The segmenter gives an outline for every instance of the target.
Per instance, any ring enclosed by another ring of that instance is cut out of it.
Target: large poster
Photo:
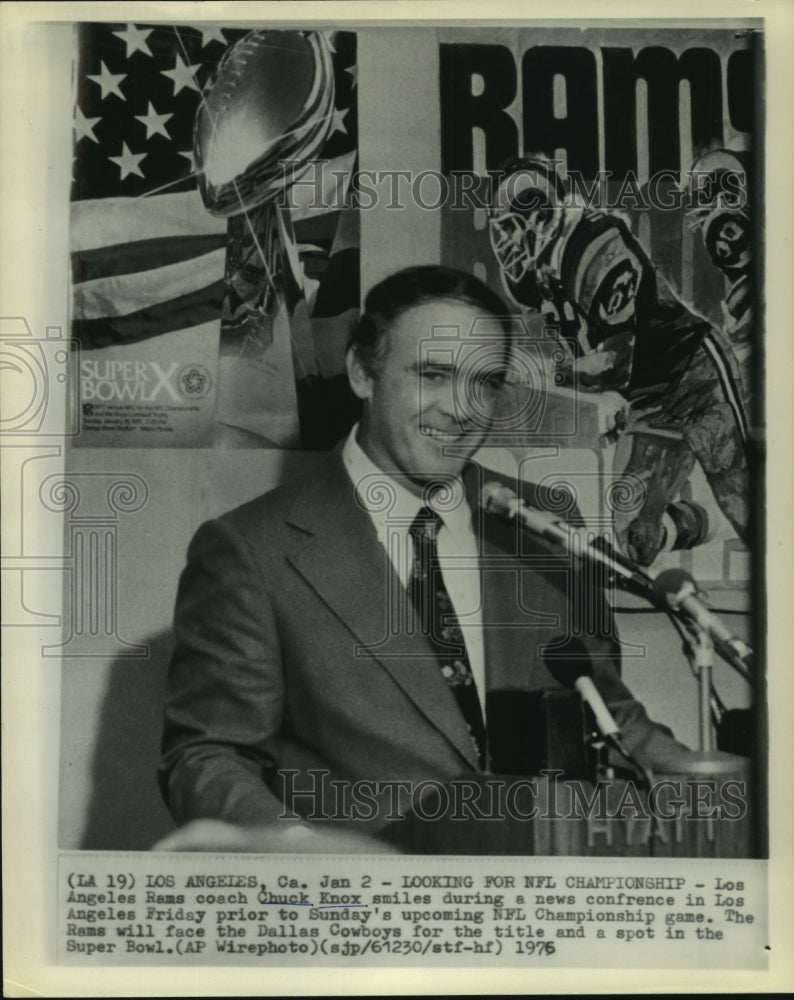
[[[453,29],[442,33],[440,48],[441,156],[443,181],[451,194],[443,206],[443,257],[489,281],[522,314],[549,400],[541,420],[526,429],[532,443],[581,448],[583,440],[620,441],[614,464],[623,492],[634,495],[635,503],[610,509],[623,550],[644,566],[671,551],[698,549],[700,575],[728,583],[747,579],[749,564],[737,556],[753,537],[753,426],[757,427],[754,352],[760,333],[755,304],[760,280],[753,250],[763,162],[755,115],[761,67],[761,40],[757,32],[714,29],[702,32],[586,29],[530,28],[470,34]],[[701,549],[717,535],[708,561]]]
[[[344,345],[358,309],[358,222],[347,196],[357,154],[356,38],[353,32],[288,31],[173,25],[86,24],[77,29],[78,48],[71,228],[72,270],[72,335],[80,348],[81,446],[325,448],[349,425],[352,403],[343,374]]]

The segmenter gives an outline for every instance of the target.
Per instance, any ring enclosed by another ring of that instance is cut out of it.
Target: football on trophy
[[[237,215],[271,201],[284,192],[320,150],[331,128],[334,105],[334,79],[330,45],[322,33],[311,31],[256,30],[244,37],[225,54],[203,95],[194,128],[194,150],[201,194],[206,208],[214,216],[225,217]]]

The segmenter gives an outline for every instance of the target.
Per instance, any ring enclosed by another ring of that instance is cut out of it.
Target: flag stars
[[[146,157],[147,153],[135,154],[131,152],[126,143],[122,143],[122,155],[115,157],[107,157],[119,166],[121,173],[120,179],[124,180],[128,175],[133,174],[137,175],[143,178],[144,174],[139,165],[141,160]]]
[[[190,173],[192,174],[196,172],[196,167],[195,158],[193,150],[189,150],[185,151],[177,151],[178,155],[185,158],[189,161],[190,167]]]
[[[105,100],[107,96],[114,95],[123,100],[127,100],[119,89],[119,83],[126,78],[126,74],[111,74],[104,61],[100,61],[101,70],[100,74],[92,75],[88,75],[87,78],[98,84],[101,89],[101,100]]]
[[[132,54],[139,51],[151,57],[152,53],[146,41],[147,37],[153,32],[153,28],[145,29],[141,29],[132,24],[128,24],[125,30],[112,32],[113,34],[123,39],[126,46],[126,57],[129,59]]]
[[[73,126],[75,133],[75,143],[79,142],[82,138],[87,138],[96,143],[100,143],[93,131],[97,123],[101,121],[101,117],[91,118],[86,118],[79,107],[75,107],[75,116],[73,122]]]
[[[188,65],[183,62],[179,55],[175,55],[175,67],[171,70],[164,70],[160,73],[168,77],[172,80],[174,87],[174,96],[180,93],[182,89],[191,88],[201,93],[201,88],[197,82],[193,72],[201,68],[201,64],[194,64]]]
[[[351,85],[351,89],[357,88],[358,82],[358,64],[351,65],[353,66],[346,67],[344,71],[350,75],[352,80]]]
[[[227,43],[221,28],[216,26],[212,27],[202,27],[198,29],[202,35],[202,43],[201,48],[205,48],[216,40],[226,46]]]
[[[145,115],[136,115],[135,118],[146,126],[146,139],[149,140],[153,135],[160,134],[169,140],[171,137],[165,126],[165,122],[172,118],[174,114],[158,114],[151,101],[148,105],[148,113]]]
[[[343,120],[349,109],[341,109],[335,108],[333,114],[329,137],[339,131],[346,135],[348,134],[345,126]]]

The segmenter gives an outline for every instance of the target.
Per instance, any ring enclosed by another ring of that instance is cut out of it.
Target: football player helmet
[[[522,158],[512,163],[498,184],[489,211],[489,233],[492,248],[511,294],[529,272],[535,269],[562,229],[566,195],[564,186],[556,171],[554,163],[540,159]]]
[[[690,171],[690,207],[688,212],[693,228],[700,229],[705,246],[714,264],[732,281],[749,270],[751,259],[751,243],[752,235],[748,207],[747,173],[744,154],[718,149],[705,154],[694,163]]]

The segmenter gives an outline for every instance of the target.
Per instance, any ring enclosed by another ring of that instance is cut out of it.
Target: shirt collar
[[[427,505],[437,512],[450,532],[464,531],[471,532],[471,510],[467,502],[463,481],[458,477],[449,477],[449,490],[441,490],[425,499],[412,493],[398,478],[383,471],[366,454],[357,441],[358,423],[352,429],[344,445],[342,454],[344,465],[355,487],[358,501],[373,519],[379,528],[384,528],[388,519],[393,524],[395,519],[409,525],[423,506]]]

